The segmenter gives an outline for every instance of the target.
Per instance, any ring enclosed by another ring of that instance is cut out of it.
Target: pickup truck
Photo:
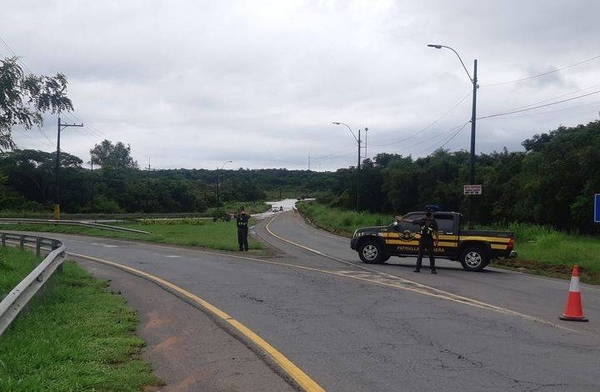
[[[507,258],[518,257],[514,248],[514,233],[509,232],[482,230],[462,230],[460,226],[461,220],[461,214],[456,212],[449,212],[437,211],[432,214],[438,225],[438,230],[439,243],[434,248],[435,257],[459,261],[464,269],[470,271],[482,271],[493,258]],[[413,257],[418,254],[418,245],[420,237],[418,233],[419,226],[411,222],[425,217],[425,211],[418,211],[405,214],[400,221],[396,221],[388,226],[382,226],[359,228],[355,230],[350,243],[351,249],[357,251],[362,262],[372,264],[384,263],[392,256],[404,257],[408,256]],[[425,264],[428,257],[425,253]]]

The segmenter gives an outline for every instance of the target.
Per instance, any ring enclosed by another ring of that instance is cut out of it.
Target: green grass
[[[593,284],[600,284],[600,240],[594,237],[574,235],[555,231],[551,228],[529,224],[514,223],[506,227],[494,227],[495,230],[506,230],[515,232],[516,244],[515,248],[520,256],[516,259],[507,259],[494,261],[494,265],[542,275],[565,278],[569,279],[573,265],[580,265],[581,281]],[[331,208],[315,202],[305,202],[297,204],[298,209],[311,223],[320,228],[339,234],[349,236],[357,227],[384,225],[391,223],[393,219],[392,215],[371,214],[364,212],[347,211]]]
[[[56,280],[53,290],[47,292],[43,301],[34,301],[28,314],[19,316],[0,338],[0,392],[45,391],[97,391],[102,392],[139,391],[162,384],[152,373],[150,366],[139,358],[139,352],[145,343],[134,335],[138,320],[134,311],[125,305],[123,298],[109,292],[107,282],[94,279],[74,263],[64,264],[64,274],[55,274]],[[234,221],[222,222],[195,219],[169,220],[150,219],[140,222],[118,224],[126,227],[148,231],[150,235],[50,224],[22,224],[1,225],[0,230],[14,230],[87,235],[234,251],[238,250],[236,225]],[[11,248],[0,248],[0,297],[7,294],[26,276],[32,271],[40,260],[30,251]],[[249,247],[255,252],[262,252],[262,245],[249,237]]]
[[[36,301],[28,315],[18,317],[4,333],[0,340],[0,391],[10,392],[49,391],[103,391],[110,392],[141,391],[145,386],[160,385],[161,381],[152,374],[150,366],[139,358],[140,350],[145,343],[134,334],[138,321],[136,313],[125,305],[123,298],[108,291],[106,282],[94,279],[74,263],[65,262],[63,274],[55,274],[56,280],[52,290],[47,292],[43,300]],[[4,247],[1,251],[3,266],[23,263],[29,267],[37,261],[34,254]],[[10,275],[15,282],[22,280],[16,267],[4,275]]]
[[[0,247],[0,298],[2,298],[6,295],[24,278],[34,269],[41,260],[41,258],[37,258],[29,251],[4,247]]]
[[[390,215],[376,214],[372,214],[364,212],[347,211],[328,207],[312,201],[297,203],[296,205],[300,212],[316,226],[323,229],[340,235],[351,236],[355,229],[359,227],[370,226],[379,226],[386,225],[392,222],[393,217]]]
[[[110,219],[113,220],[124,220],[156,218],[166,217],[169,218],[184,218],[191,217],[195,218],[204,217],[213,217],[216,210],[223,210],[230,213],[235,213],[241,205],[245,206],[247,212],[251,214],[265,212],[271,207],[263,202],[228,202],[219,207],[209,207],[206,211],[199,213],[98,213],[75,213],[61,212],[61,219],[70,220],[89,220],[89,221]],[[14,211],[2,210],[0,213],[0,218],[21,218],[44,219],[54,219],[54,215],[53,211],[39,212],[23,210]]]
[[[39,232],[73,234],[80,234],[99,237],[117,238],[129,240],[134,240],[185,246],[199,247],[219,250],[234,251],[238,249],[236,224],[233,220],[229,222],[193,219],[177,220],[162,220],[155,219],[136,222],[115,223],[111,225],[147,231],[152,234],[143,234],[84,228],[77,226],[73,226],[46,224],[37,224],[1,225],[0,230],[34,231]],[[249,249],[259,254],[263,249],[262,245],[249,236]]]

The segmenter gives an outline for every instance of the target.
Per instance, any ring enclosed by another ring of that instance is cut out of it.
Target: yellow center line
[[[270,344],[246,326],[215,306],[192,293],[168,281],[143,271],[114,262],[93,257],[69,252],[69,255],[97,262],[117,268],[152,281],[170,289],[193,301],[214,315],[226,322],[263,350],[270,355],[274,362],[292,379],[306,392],[327,392],[280,352]]]

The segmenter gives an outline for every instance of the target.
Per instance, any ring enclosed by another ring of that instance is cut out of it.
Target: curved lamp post
[[[233,162],[232,160],[228,160],[224,162],[220,169],[218,167],[217,170],[217,177],[216,196],[216,200],[217,208],[219,205],[219,170],[222,170],[227,163],[229,163]]]
[[[426,46],[438,49],[445,48],[450,50],[455,53],[468,76],[473,86],[472,101],[471,131],[470,160],[470,166],[469,185],[475,185],[475,146],[476,124],[476,101],[478,84],[477,86],[477,59],[474,60],[474,65],[473,78],[470,74],[460,56],[453,48],[445,45],[429,44]],[[469,210],[468,217],[468,227],[472,228],[473,211],[472,202],[472,195],[468,195],[469,199],[468,206]]]

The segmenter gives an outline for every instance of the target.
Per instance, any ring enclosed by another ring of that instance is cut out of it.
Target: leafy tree
[[[359,208],[362,210],[367,210],[371,212],[385,212],[390,210],[390,206],[385,195],[382,190],[383,180],[383,176],[380,169],[369,159],[365,159],[360,171],[359,196]]]
[[[65,76],[59,73],[52,77],[44,76],[25,75],[22,69],[17,63],[17,57],[0,60],[0,151],[10,150],[16,147],[12,138],[11,130],[13,126],[20,125],[30,130],[34,125],[41,126],[42,122],[41,113],[49,111],[53,114],[73,110],[72,102],[66,95],[68,81]]]
[[[110,167],[114,169],[138,169],[138,163],[130,156],[131,150],[131,146],[129,145],[125,146],[122,142],[118,142],[114,145],[111,141],[105,140],[101,144],[97,144],[94,148],[90,150],[91,158],[91,163],[104,167],[102,168]]]
[[[10,186],[28,199],[43,204],[48,204],[51,200],[54,190],[55,153],[51,153],[34,150],[17,150],[0,154],[0,166],[1,170],[5,175]],[[82,160],[74,156],[67,153],[61,152],[60,158],[62,167],[68,170],[81,168]]]

